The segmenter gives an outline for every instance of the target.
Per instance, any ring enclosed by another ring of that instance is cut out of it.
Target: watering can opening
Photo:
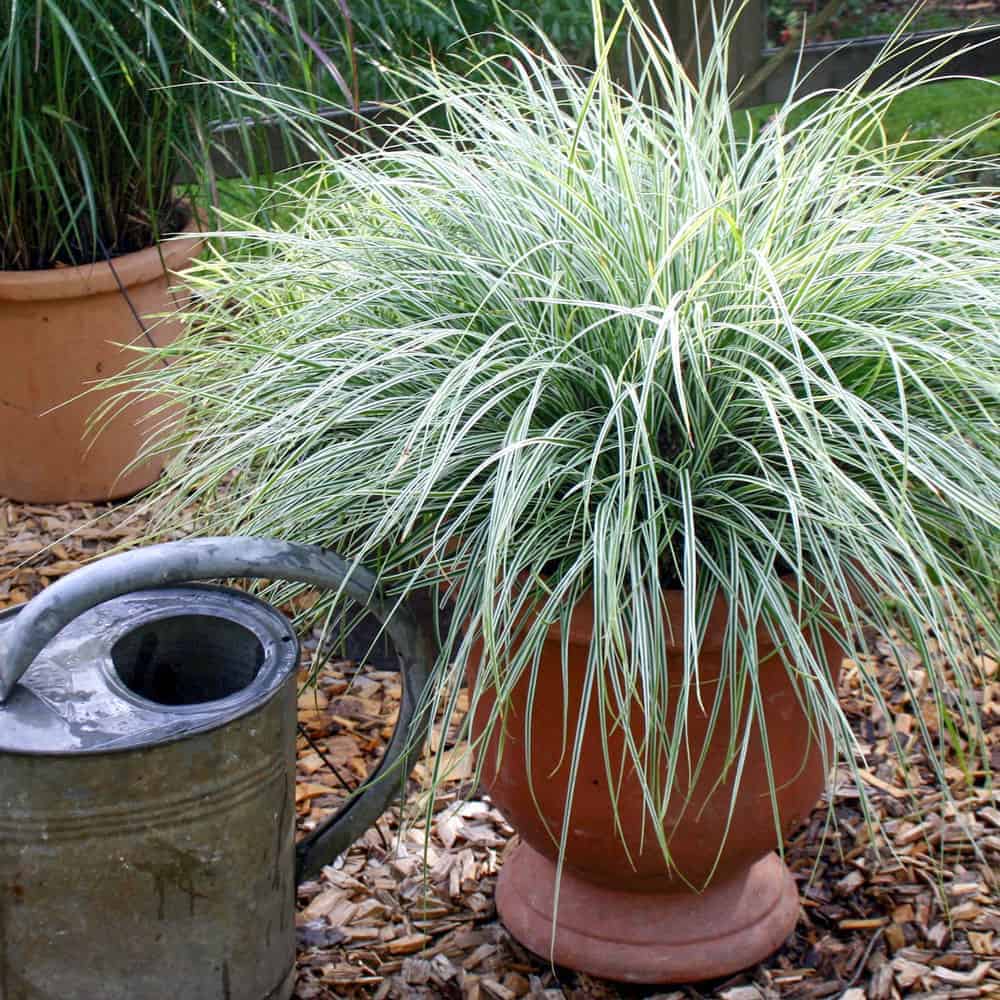
[[[191,584],[134,591],[101,603],[77,616],[46,643],[0,708],[0,752],[47,755],[116,754],[194,737],[230,723],[260,709],[286,685],[294,685],[300,649],[287,618],[271,606],[246,593],[225,587]],[[0,613],[0,651],[30,607],[26,605]]]
[[[117,678],[128,691],[146,701],[170,707],[200,705],[223,700],[244,691],[258,676],[266,658],[265,649],[257,635],[248,628],[227,618],[203,614],[182,614],[149,621],[130,631],[115,642],[111,650],[111,659]],[[280,641],[292,643],[293,637],[286,634]]]

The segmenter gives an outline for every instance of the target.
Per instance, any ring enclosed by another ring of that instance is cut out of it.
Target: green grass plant
[[[442,0],[353,0],[352,14],[361,29],[392,44],[398,55],[411,56],[428,51],[439,57],[454,47],[463,47],[471,37],[494,33],[503,28],[516,29],[525,26],[524,15],[528,15],[562,50],[575,52],[588,51],[592,49],[593,27],[589,4],[570,0],[544,0],[531,4],[512,4],[507,0],[466,0],[460,3]],[[619,6],[615,0],[607,0],[604,5],[606,14]],[[538,36],[529,31],[526,39],[533,42]],[[519,17],[516,13],[518,7],[525,13]]]
[[[762,714],[755,631],[744,623],[761,622],[799,686],[806,710],[853,768],[853,738],[816,640],[830,630],[849,654],[873,631],[939,643],[954,672],[951,682],[927,655],[928,697],[967,735],[980,731],[976,676],[954,621],[977,619],[995,643],[996,573],[1000,551],[1000,218],[992,190],[940,185],[954,155],[986,131],[983,124],[962,128],[947,141],[907,148],[887,134],[886,115],[926,77],[911,74],[864,94],[862,81],[814,107],[788,100],[748,135],[727,91],[725,45],[714,46],[695,87],[667,42],[633,20],[657,101],[647,103],[619,89],[602,63],[595,76],[580,76],[551,49],[517,46],[515,60],[489,60],[470,78],[437,67],[410,70],[407,81],[445,116],[412,119],[400,144],[329,163],[296,193],[289,229],[242,231],[254,254],[214,258],[191,273],[199,301],[186,338],[156,352],[160,361],[125,387],[163,393],[187,414],[157,445],[178,452],[153,496],[165,525],[181,507],[199,533],[240,532],[324,544],[372,567],[390,595],[445,583],[456,613],[433,678],[437,707],[451,708],[477,638],[484,656],[472,700],[495,693],[489,726],[501,725],[512,685],[534,672],[551,623],[566,624],[574,604],[592,593],[596,614],[585,674],[596,705],[590,722],[564,734],[566,759],[576,760],[586,725],[612,727],[641,705],[647,727],[607,769],[634,768],[643,783],[653,832],[673,805],[671,776],[689,763],[684,710],[697,699],[717,708],[727,692],[748,705],[747,725],[718,714],[715,725],[737,772]],[[728,605],[724,672],[716,688],[701,685],[698,653],[710,609],[720,596]],[[660,610],[663,588],[684,590],[684,635],[669,636]],[[948,741],[923,730],[929,765],[942,774]],[[860,659],[861,679],[889,718],[874,671]],[[669,641],[682,641],[683,658],[667,658]]]
[[[174,231],[186,221],[177,206],[176,182],[181,173],[200,181],[212,146],[211,125],[218,120],[241,120],[258,107],[251,99],[255,89],[273,99],[277,91],[309,108],[303,95],[320,74],[336,78],[342,103],[351,105],[350,68],[340,71],[315,45],[298,20],[292,0],[239,0],[223,5],[204,0],[9,0],[0,10],[0,172],[0,270],[26,270],[87,263],[150,246],[162,232]],[[246,158],[252,163],[253,146],[246,134]],[[224,76],[228,86],[206,83]]]
[[[990,169],[1000,170],[1000,114],[996,110],[1000,77],[984,79],[960,79],[931,82],[903,90],[891,103],[882,118],[886,141],[892,143],[932,141],[948,143],[953,136],[967,133],[970,137],[961,154],[972,161],[962,175]],[[238,178],[218,181],[219,207],[228,220],[226,225],[240,225],[240,220],[263,223],[272,229],[292,220],[303,205],[293,183],[300,175],[312,173],[312,167],[305,166],[250,180]],[[752,129],[759,130],[782,106],[773,103],[750,108],[736,115],[734,133],[744,141]],[[821,107],[823,98],[808,99],[786,115],[786,122],[794,128]],[[985,129],[978,128],[983,123],[988,123]]]

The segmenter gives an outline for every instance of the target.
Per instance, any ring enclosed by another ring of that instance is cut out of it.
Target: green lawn
[[[989,80],[954,80],[924,85],[898,97],[886,116],[886,128],[890,139],[899,139],[905,136],[916,139],[946,138],[975,121],[992,117],[993,125],[978,136],[965,152],[969,156],[990,161],[993,168],[1000,166],[1000,78],[995,76]],[[776,105],[765,105],[749,109],[748,113],[755,127],[759,127],[774,112]],[[809,108],[816,108],[821,98],[805,104],[794,120],[801,120]]]

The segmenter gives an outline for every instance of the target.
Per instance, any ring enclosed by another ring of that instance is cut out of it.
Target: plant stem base
[[[555,863],[522,842],[504,864],[497,884],[496,903],[504,924],[518,941],[554,963],[613,980],[641,983],[680,983],[720,977],[752,966],[778,949],[794,928],[800,911],[796,885],[784,863],[772,852],[738,875],[714,882],[704,891],[640,892],[597,885],[564,868],[559,889],[557,928],[553,948],[552,929],[557,867]]]

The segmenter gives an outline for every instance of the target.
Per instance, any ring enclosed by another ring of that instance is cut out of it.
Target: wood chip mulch
[[[1000,997],[1000,806],[968,740],[938,719],[931,700],[919,697],[927,684],[926,669],[915,654],[904,652],[897,663],[890,642],[879,640],[868,668],[877,670],[897,734],[907,749],[905,772],[891,748],[891,724],[860,685],[857,661],[845,661],[841,685],[843,702],[865,756],[862,773],[872,810],[869,824],[846,766],[839,769],[826,800],[788,844],[787,857],[804,901],[796,930],[779,952],[763,964],[722,982],[679,987],[623,987],[550,965],[512,940],[498,921],[492,897],[496,876],[517,837],[497,809],[471,785],[469,759],[439,726],[431,742],[444,741],[452,765],[449,780],[433,806],[427,839],[427,767],[417,766],[407,803],[391,811],[319,879],[299,888],[299,1000],[338,998],[448,998],[478,1000],[621,998],[757,1000],[835,997],[851,1000]],[[315,827],[371,769],[391,733],[399,703],[398,675],[334,660],[323,667],[316,686],[301,695],[297,812],[302,833]],[[81,504],[54,506],[20,505],[0,500],[0,610],[28,599],[54,580],[114,546],[142,538],[146,523],[127,505],[104,508]],[[969,636],[972,664],[979,671],[987,747],[993,769],[1000,769],[1000,656]],[[946,737],[950,802],[932,779],[917,723],[922,716],[934,738]],[[316,646],[315,635],[304,640],[303,677]],[[918,699],[914,704],[900,679],[905,670]]]

